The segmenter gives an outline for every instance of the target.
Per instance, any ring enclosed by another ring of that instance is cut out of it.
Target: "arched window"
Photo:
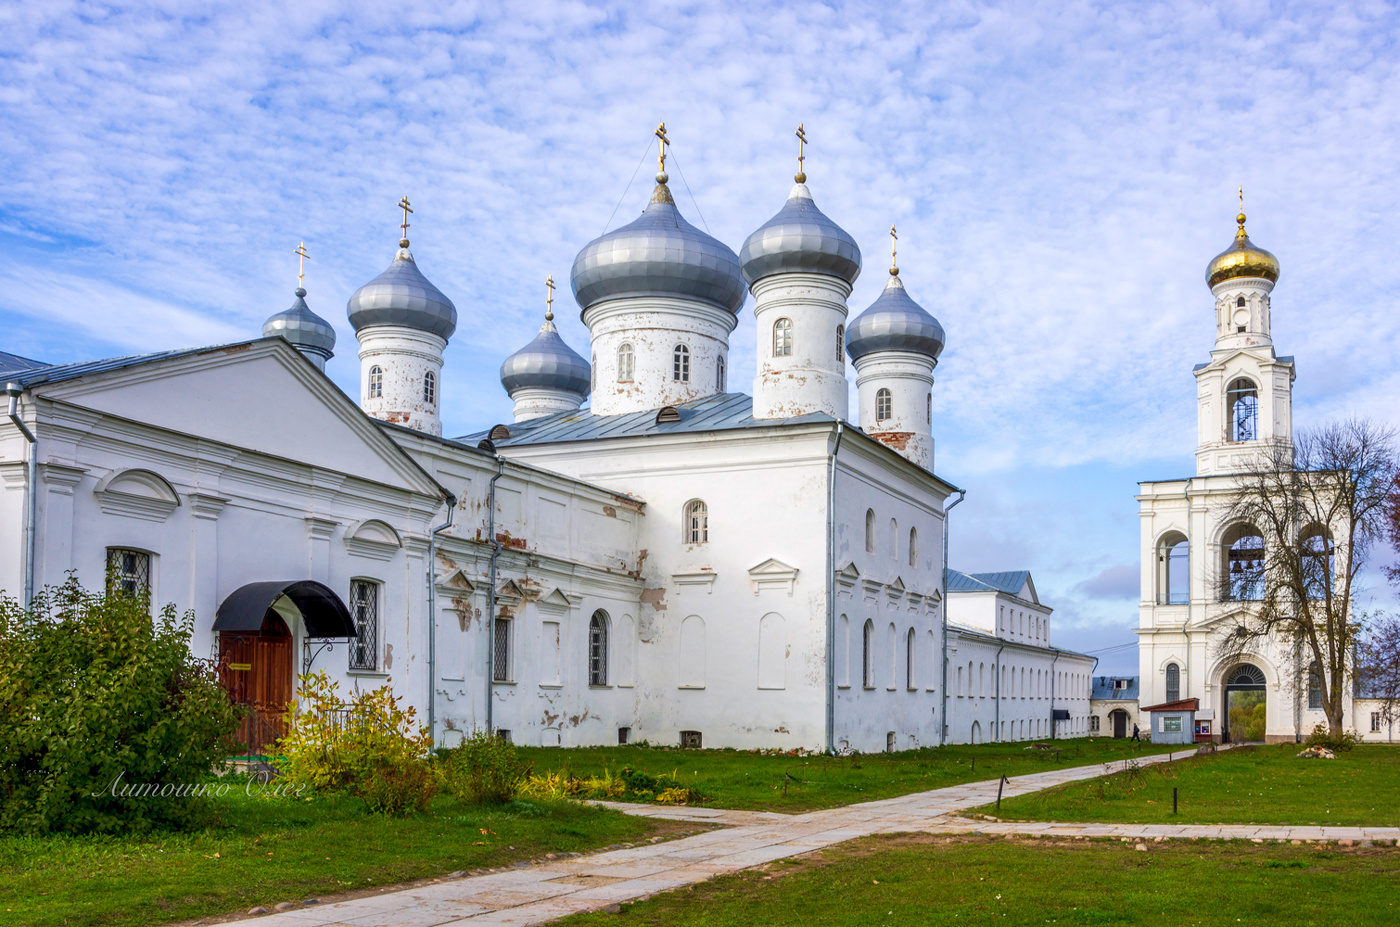
[[[912,627],[907,631],[906,642],[906,689],[913,691],[916,687],[916,665],[915,661],[916,645],[916,633]]]
[[[862,684],[864,688],[874,688],[873,623],[868,618],[863,627],[862,638]]]
[[[679,382],[690,382],[690,350],[685,344],[677,344],[673,352],[673,380]]]
[[[1257,439],[1258,409],[1258,391],[1254,383],[1246,378],[1239,378],[1231,382],[1227,395],[1227,419],[1228,440],[1232,442],[1243,442]]]
[[[926,395],[926,418],[927,424],[931,425],[931,393]]]
[[[1166,690],[1165,701],[1170,702],[1174,702],[1180,700],[1180,670],[1178,665],[1174,662],[1168,664],[1166,668]]]
[[[608,617],[605,611],[597,609],[592,616],[589,627],[588,648],[589,686],[608,686]]]
[[[908,561],[910,567],[917,567],[917,545],[918,541],[917,536],[917,532],[915,528],[911,528],[909,533],[908,552]]]
[[[877,391],[876,398],[876,419],[881,422],[890,419],[892,415],[892,395],[890,390],[886,388],[882,388]]]
[[[368,375],[368,398],[382,398],[383,392],[383,371],[380,366],[376,365],[370,368]]]
[[[1170,532],[1159,541],[1157,549],[1158,582],[1157,601],[1159,605],[1187,604],[1190,600],[1189,571],[1190,567],[1189,542],[1180,532]]]
[[[1237,298],[1236,305],[1238,307],[1246,307],[1246,300],[1244,296],[1240,296]]]
[[[1335,546],[1326,530],[1317,524],[1303,530],[1301,539],[1302,554],[1300,561],[1302,567],[1304,584],[1310,595],[1318,600],[1326,598],[1329,590],[1336,588],[1335,565]]]
[[[697,499],[687,503],[684,510],[683,521],[683,542],[689,544],[704,544],[708,542],[708,512],[706,503]]]
[[[1323,709],[1322,698],[1322,690],[1321,677],[1317,670],[1316,663],[1310,663],[1308,677],[1308,708],[1312,710],[1319,710]]]
[[[617,376],[618,382],[630,382],[634,381],[635,361],[634,346],[630,343],[623,343],[618,347],[617,364]]]
[[[431,371],[424,373],[423,388],[423,396],[424,402],[430,406],[434,405],[436,392],[435,374]]]
[[[774,357],[792,355],[793,328],[791,319],[785,318],[780,318],[775,321],[773,328],[773,343],[772,348]]]
[[[1225,580],[1222,584],[1221,594],[1223,601],[1258,601],[1263,599],[1265,563],[1264,539],[1256,527],[1246,524],[1240,524],[1231,527],[1221,539],[1225,554]]]
[[[598,372],[597,356],[595,352],[591,355],[590,372],[590,392],[596,391]]]
[[[723,393],[725,390],[726,381],[725,376],[725,360],[723,356],[717,357],[716,378],[716,391]]]
[[[868,509],[866,514],[865,525],[865,548],[867,552],[874,553],[876,549],[875,528],[875,515],[872,509]]]
[[[896,520],[891,517],[889,525],[889,530],[890,552],[892,559],[898,559],[898,552],[897,548],[898,536],[898,529]]]
[[[836,327],[836,358],[838,362],[844,365],[845,359],[844,347],[845,335],[845,329],[843,324]]]

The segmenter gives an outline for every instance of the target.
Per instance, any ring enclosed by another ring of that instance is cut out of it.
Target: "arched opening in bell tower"
[[[1252,441],[1257,438],[1258,411],[1258,388],[1251,380],[1241,377],[1231,382],[1227,395],[1227,427],[1229,431],[1228,440],[1233,443]]]

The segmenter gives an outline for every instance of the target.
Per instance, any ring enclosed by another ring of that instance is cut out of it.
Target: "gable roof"
[[[6,352],[0,351],[0,376],[7,376],[17,372],[39,368],[48,367],[46,363]]]
[[[1092,678],[1091,699],[1096,700],[1137,700],[1139,696],[1139,676],[1097,676]],[[1130,684],[1122,689],[1115,688],[1115,683],[1119,681],[1126,681]]]
[[[948,570],[947,588],[949,592],[979,592],[998,591],[1018,597],[1022,590],[1030,581],[1030,572],[1026,570],[979,573],[966,573],[955,570]]]

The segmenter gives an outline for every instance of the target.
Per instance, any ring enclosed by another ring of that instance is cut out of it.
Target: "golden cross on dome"
[[[665,123],[661,121],[654,133],[660,140],[659,165],[659,172],[665,174],[665,162],[667,154],[667,147],[669,144],[669,140],[667,136]]]
[[[547,279],[546,283],[548,290],[546,321],[552,321],[553,317],[552,309],[553,295],[555,285],[551,274]]]
[[[1242,236],[1245,234],[1244,230],[1246,219],[1244,211],[1243,196],[1242,185],[1239,189],[1239,213],[1237,217],[1237,222],[1239,226],[1239,235]]]
[[[294,253],[299,255],[298,289],[304,289],[303,283],[304,277],[304,261],[310,257],[305,248],[304,241],[302,241]]]
[[[799,183],[805,183],[806,177],[804,167],[806,138],[804,124],[800,124],[795,133],[799,140],[799,157],[798,155],[799,168],[795,180]]]
[[[411,208],[410,202],[406,195],[400,201],[398,205],[403,211],[403,220],[401,224],[401,238],[407,241],[407,230],[410,226],[408,219],[408,214],[415,212]]]
[[[898,275],[897,256],[897,234],[896,227],[892,225],[890,231],[892,241],[891,252],[892,256],[890,273],[893,275]]]

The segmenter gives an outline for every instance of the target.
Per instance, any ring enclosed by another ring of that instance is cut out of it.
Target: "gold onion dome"
[[[1262,278],[1276,283],[1280,268],[1277,258],[1271,253],[1254,245],[1247,235],[1245,227],[1246,217],[1242,210],[1237,217],[1238,229],[1235,240],[1228,249],[1216,256],[1208,265],[1206,276],[1208,286],[1212,287],[1227,280],[1243,278]]]

